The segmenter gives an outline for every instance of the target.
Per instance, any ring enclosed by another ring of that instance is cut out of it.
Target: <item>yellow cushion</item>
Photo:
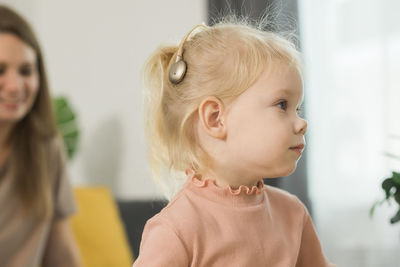
[[[74,190],[78,206],[78,213],[71,218],[72,227],[80,250],[82,259],[85,267],[97,267],[132,266],[133,262],[133,256],[131,252],[124,227],[120,218],[117,206],[107,187],[88,187],[86,188],[75,188]]]

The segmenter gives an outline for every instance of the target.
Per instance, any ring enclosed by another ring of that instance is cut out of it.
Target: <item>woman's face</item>
[[[7,33],[0,33],[0,124],[5,125],[5,124],[14,125],[24,117],[30,110],[36,98],[39,86],[39,76],[36,62],[37,58],[34,49],[13,34]]]

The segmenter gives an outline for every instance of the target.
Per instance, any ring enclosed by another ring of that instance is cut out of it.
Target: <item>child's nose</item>
[[[299,120],[297,122],[296,129],[296,133],[299,133],[304,135],[306,132],[308,123],[307,122],[307,121],[301,118],[299,118]]]

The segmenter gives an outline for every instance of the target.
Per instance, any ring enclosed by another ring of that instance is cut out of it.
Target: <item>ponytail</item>
[[[161,178],[165,168],[171,166],[168,148],[168,132],[166,122],[167,121],[166,112],[165,103],[166,91],[170,89],[171,86],[168,80],[168,71],[170,63],[174,55],[178,51],[178,46],[163,46],[165,47],[160,47],[152,54],[144,65],[143,74],[144,90],[145,118],[145,125],[148,147],[148,155],[153,177],[156,181],[156,183],[162,187],[164,191],[169,191]]]

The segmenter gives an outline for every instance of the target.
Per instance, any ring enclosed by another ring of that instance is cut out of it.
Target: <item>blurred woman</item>
[[[42,54],[37,40],[29,24],[19,15],[9,8],[0,5],[0,266],[7,267],[16,266],[20,267],[29,266],[80,266],[80,260],[78,250],[67,218],[75,211],[75,204],[71,188],[66,175],[66,164],[63,144],[57,130],[53,116],[51,101]]]

